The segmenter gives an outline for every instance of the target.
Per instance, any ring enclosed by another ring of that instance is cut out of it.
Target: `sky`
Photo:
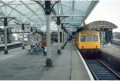
[[[113,29],[113,32],[120,32],[120,0],[99,0],[99,2],[91,13],[88,17],[85,22],[86,22],[86,24],[90,23],[91,22],[100,20],[107,21],[108,21],[114,24],[118,27],[117,29]]]

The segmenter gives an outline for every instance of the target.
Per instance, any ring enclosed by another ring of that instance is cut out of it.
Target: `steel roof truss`
[[[36,14],[36,18],[37,18],[41,21],[43,21],[39,19],[41,18],[38,18],[36,13],[27,5],[21,0],[19,1],[24,4],[26,8],[28,8],[35,16]]]
[[[9,17],[10,15],[14,10],[13,8],[8,14]],[[14,7],[17,8],[19,6],[17,5]]]
[[[11,6],[6,4],[5,2],[1,1],[0,0],[1,3],[6,5],[12,9],[13,9],[17,12],[21,14],[29,19],[33,22],[35,23],[31,18],[27,17],[27,16],[16,9],[12,7]]]

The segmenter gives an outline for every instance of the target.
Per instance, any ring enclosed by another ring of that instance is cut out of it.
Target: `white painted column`
[[[52,65],[51,52],[51,41],[50,28],[50,15],[46,15],[46,31],[47,37],[46,35],[47,41],[47,53],[46,66],[51,67]]]
[[[51,41],[50,28],[50,15],[46,15],[46,29],[47,33],[46,31],[47,35],[47,58],[51,58]]]

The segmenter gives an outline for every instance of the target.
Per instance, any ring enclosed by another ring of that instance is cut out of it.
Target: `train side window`
[[[87,42],[92,42],[92,37],[90,36],[87,37]]]
[[[86,36],[82,36],[80,37],[81,41],[82,42],[86,42]]]
[[[97,42],[98,40],[98,36],[96,35],[93,36],[93,41]]]

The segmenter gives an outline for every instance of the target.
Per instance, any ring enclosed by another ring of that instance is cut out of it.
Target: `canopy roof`
[[[102,21],[95,21],[88,24],[87,27],[89,29],[95,29],[99,30],[106,29],[114,29],[118,27],[114,24],[108,21],[104,21],[100,20]]]
[[[46,0],[36,0],[38,1],[32,0],[0,0],[0,17],[16,17],[16,20],[11,20],[8,25],[11,26],[9,25],[15,26],[15,23],[13,22],[21,23],[30,24],[29,28],[30,27],[38,27],[40,30],[42,27],[46,27],[44,25],[46,24],[46,20],[44,10],[41,5],[45,6],[44,5],[44,1]],[[51,4],[54,5],[52,11],[51,18],[51,22],[56,22],[56,17],[54,16],[62,16],[62,23],[64,23],[68,25],[66,27],[70,30],[75,31],[76,29],[76,27],[80,27],[82,23],[83,23],[90,13],[94,8],[99,1],[97,0],[61,0],[55,1],[57,0],[51,0]],[[0,24],[1,25],[3,25],[1,21]],[[67,24],[68,22],[69,24]],[[52,30],[52,27],[51,28]],[[54,30],[54,27],[53,28]]]

